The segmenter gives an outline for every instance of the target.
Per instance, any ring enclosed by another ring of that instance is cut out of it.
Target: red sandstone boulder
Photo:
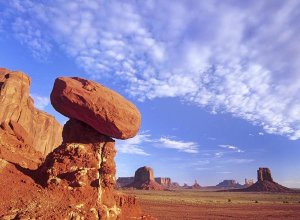
[[[30,97],[29,92],[31,81],[30,77],[24,73],[17,71],[14,72],[0,67],[0,123],[10,124],[10,126],[18,140],[23,140],[34,149],[40,152],[45,156],[61,143],[61,134],[62,128],[60,124],[56,121],[54,117],[44,112],[34,108],[34,100]],[[10,143],[2,143],[6,145]]]
[[[51,95],[51,103],[56,110],[67,117],[76,119],[84,122],[92,127],[100,133],[118,139],[127,139],[136,135],[139,129],[141,121],[140,111],[130,102],[117,93],[95,82],[77,77],[67,78],[69,77],[61,77],[56,79]]]

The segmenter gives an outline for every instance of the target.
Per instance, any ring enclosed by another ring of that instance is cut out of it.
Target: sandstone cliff
[[[0,67],[0,124],[14,124],[24,130],[23,137],[18,137],[23,139],[32,140],[26,144],[33,146],[31,147],[40,152],[45,156],[55,148],[60,145],[62,140],[61,138],[62,126],[56,121],[54,117],[42,111],[34,108],[34,100],[30,97],[29,92],[31,81],[30,77],[24,73],[17,71],[11,71]],[[3,126],[1,130],[6,130]]]

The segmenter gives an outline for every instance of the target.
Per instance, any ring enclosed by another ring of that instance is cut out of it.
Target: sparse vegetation
[[[125,193],[135,195],[140,203],[143,210],[146,214],[150,214],[160,219],[188,219],[202,219],[218,219],[219,215],[225,218],[230,218],[234,217],[242,219],[259,219],[263,216],[268,216],[268,219],[279,219],[283,216],[287,219],[295,219],[295,216],[300,216],[300,193],[289,194],[285,193],[255,193],[233,192],[221,192],[197,190],[156,191],[131,190],[126,190]],[[283,205],[283,201],[284,201],[289,201]],[[253,205],[253,201],[256,205]]]

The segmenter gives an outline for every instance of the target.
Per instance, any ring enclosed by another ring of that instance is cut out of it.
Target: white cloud
[[[197,143],[193,142],[188,142],[173,140],[167,137],[161,137],[160,139],[156,141],[157,145],[156,143],[157,146],[166,148],[175,149],[179,151],[180,152],[193,153],[191,154],[198,153],[198,147]]]
[[[257,133],[261,136],[263,136],[265,134],[262,132]]]
[[[197,143],[193,142],[186,142],[178,140],[174,140],[170,138],[164,137],[162,137],[158,139],[152,138],[148,131],[144,131],[137,135],[133,138],[126,140],[118,140],[116,146],[121,153],[134,154],[142,155],[147,156],[151,154],[145,152],[141,146],[145,146],[145,145],[158,147],[161,148],[177,149],[180,152],[191,153],[193,154],[198,153],[198,147]]]
[[[49,105],[50,101],[51,100],[47,97],[40,96],[36,94],[31,94],[32,99],[33,97],[35,107],[41,110],[44,110],[46,106],[47,107]]]
[[[244,151],[237,147],[232,145],[218,145],[219,147],[234,151],[235,152],[239,153],[243,153]]]
[[[233,2],[223,1],[174,1],[170,2],[166,1],[113,1],[109,2],[92,0],[85,3],[78,1],[67,2],[60,0],[51,1],[43,4],[28,0],[20,2],[12,0],[4,4],[11,16],[5,21],[10,23],[15,36],[21,43],[28,46],[37,56],[51,51],[54,43],[61,46],[86,72],[96,79],[103,77],[111,77],[115,80],[120,80],[129,94],[141,100],[163,97],[178,97],[185,101],[204,107],[214,114],[226,112],[260,126],[268,133],[284,135],[294,140],[300,138],[300,80],[299,76],[300,62],[300,47],[297,43],[300,33],[299,13],[300,3],[292,0],[275,2],[271,1],[252,4],[242,1]]]
[[[121,153],[129,154],[133,154],[147,156],[151,155],[147,153],[142,149],[141,145],[142,145],[147,142],[150,142],[150,135],[146,133],[141,133],[132,138],[127,140],[117,140],[116,145],[117,150]]]
[[[217,152],[214,154],[215,158],[221,158],[224,154],[224,152]]]

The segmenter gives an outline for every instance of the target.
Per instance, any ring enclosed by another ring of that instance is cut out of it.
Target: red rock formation
[[[144,166],[145,167],[141,167],[135,171],[134,182],[130,184],[127,186],[125,187],[132,188],[148,190],[164,190],[164,187],[156,182],[155,183],[154,177],[154,173],[152,168]]]
[[[240,188],[244,187],[235,180],[223,180],[223,181],[216,185],[216,187],[221,188]]]
[[[166,177],[158,177],[154,179],[156,180],[155,181],[161,185],[165,186],[166,187],[170,187],[172,186],[172,182],[170,178]]]
[[[273,182],[273,180],[270,169],[268,168],[259,168],[257,171],[257,175],[258,181],[263,181],[265,180]]]
[[[0,68],[0,123],[10,124],[10,126],[13,130],[18,140],[22,139],[28,141],[26,144],[31,145],[36,150],[40,152],[45,156],[61,143],[61,133],[62,129],[61,125],[57,122],[53,116],[51,116],[44,112],[34,108],[34,103],[29,94],[29,89],[31,81],[30,77],[23,73],[18,71],[13,72],[6,69]]]
[[[86,210],[97,209],[98,217],[102,219],[114,219],[122,214],[121,208],[117,206],[117,202],[115,199],[116,194],[114,190],[115,182],[115,166],[114,157],[116,153],[114,146],[114,140],[106,136],[100,134],[95,130],[82,122],[72,119],[65,124],[63,132],[63,144],[48,155],[44,163],[40,168],[39,174],[44,181],[43,185],[52,188],[59,188],[65,191],[77,191],[68,196],[73,200],[80,198],[80,203],[83,204]],[[130,199],[135,204],[134,198]],[[81,135],[77,135],[79,130]],[[89,216],[81,215],[87,217]]]
[[[16,148],[9,148],[9,145],[0,146],[0,156],[5,159],[0,159],[0,219],[115,219],[127,219],[132,217],[136,218],[141,215],[139,207],[134,197],[121,194],[115,191],[115,164],[114,159],[116,152],[113,139],[99,132],[89,125],[79,120],[72,118],[65,125],[63,131],[63,143],[48,155],[42,165],[36,170],[29,169],[21,163],[15,163],[12,159],[16,156],[26,162],[31,162],[25,154],[21,154],[15,153]],[[20,144],[21,152],[35,152],[33,148],[29,146],[32,141],[28,136],[25,127],[11,120],[7,123],[2,123],[0,132],[1,141],[14,141],[15,146]],[[113,115],[108,110],[107,115]],[[106,123],[110,127],[112,122]],[[101,104],[96,107],[101,109]],[[112,109],[118,108],[115,105]],[[68,107],[72,109],[74,105]],[[135,133],[130,130],[129,133]]]
[[[124,187],[134,182],[134,177],[119,177],[117,180],[117,187],[120,188]]]
[[[197,182],[197,180],[195,180],[195,182],[191,187],[191,189],[200,189],[201,187]]]
[[[257,170],[258,178],[258,179],[256,183],[244,189],[237,190],[237,191],[250,192],[293,192],[293,190],[283,186],[273,181],[273,180],[270,169],[268,168],[260,168]]]
[[[92,127],[100,133],[118,139],[125,139],[130,138],[136,135],[140,126],[141,118],[140,114],[137,108],[130,102],[117,93],[95,82],[76,77],[69,78],[65,77],[61,77],[56,79],[51,96],[51,103],[56,110],[65,116],[79,120],[84,122]]]

